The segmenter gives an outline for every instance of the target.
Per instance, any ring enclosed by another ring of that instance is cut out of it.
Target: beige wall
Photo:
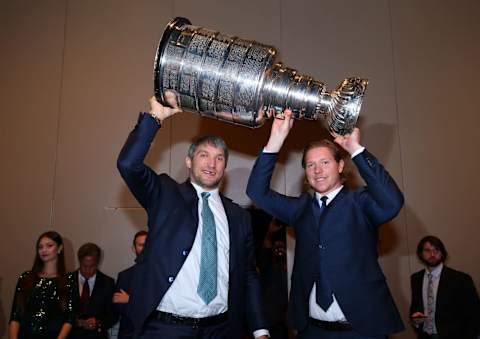
[[[0,169],[0,225],[3,237],[0,251],[0,336],[5,336],[13,291],[18,274],[32,266],[36,236],[51,227],[65,236],[69,268],[75,268],[74,253],[83,242],[94,241],[106,251],[102,269],[112,276],[133,262],[129,247],[133,233],[145,227],[145,215],[128,191],[116,171],[116,157],[140,110],[147,109],[146,100],[152,93],[152,67],[155,48],[166,24],[173,16],[185,16],[194,23],[276,46],[284,63],[327,83],[331,89],[346,76],[357,75],[369,78],[370,82],[360,121],[364,144],[382,160],[404,191],[407,203],[399,216],[381,230],[381,261],[398,305],[405,320],[409,301],[409,275],[420,267],[414,255],[419,238],[429,233],[441,236],[451,254],[450,265],[470,273],[478,286],[480,280],[478,224],[480,209],[475,206],[480,193],[478,149],[480,114],[477,104],[480,50],[480,4],[477,0],[446,1],[392,1],[256,0],[232,1],[213,0],[195,1],[108,1],[0,0],[0,143],[2,158]],[[148,158],[150,166],[179,180],[185,179],[184,157],[187,145],[197,135],[210,132],[224,136],[232,151],[224,192],[243,206],[250,203],[243,190],[256,154],[268,136],[268,126],[254,131],[184,113],[168,121],[158,135]],[[317,123],[299,121],[288,141],[275,175],[274,188],[289,194],[298,194],[302,188],[302,172],[299,166],[299,153],[304,143],[325,134]],[[408,330],[394,338],[412,338],[412,332]]]

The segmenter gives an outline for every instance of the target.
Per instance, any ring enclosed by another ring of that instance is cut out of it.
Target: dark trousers
[[[207,326],[203,327],[195,327],[184,325],[166,324],[157,320],[149,320],[143,327],[143,329],[139,339],[228,339],[229,335],[228,320],[218,325]]]
[[[317,327],[313,325],[309,325],[307,328],[297,334],[297,339],[386,339],[386,336],[365,336],[361,335],[354,331],[335,331],[327,330]]]

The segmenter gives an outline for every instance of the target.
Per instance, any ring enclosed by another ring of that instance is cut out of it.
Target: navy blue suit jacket
[[[114,291],[114,279],[97,270],[94,286],[85,312],[78,314],[77,318],[84,319],[95,317],[100,323],[100,327],[95,330],[88,330],[77,327],[73,327],[69,337],[73,339],[108,339],[108,330],[117,320],[117,314],[114,312],[112,300]],[[78,270],[74,272],[75,289],[77,301],[80,297],[80,292],[78,284]]]
[[[480,301],[472,279],[468,274],[444,266],[441,273],[437,293],[435,315],[435,322],[438,333],[442,339],[476,339],[480,333]],[[410,308],[410,315],[416,312],[425,312],[422,293],[424,275],[425,269],[414,273],[411,277],[411,288],[412,296]],[[421,332],[424,327],[421,326],[415,330]]]
[[[385,277],[378,263],[378,226],[387,222],[397,215],[403,204],[403,196],[390,176],[372,155],[365,150],[354,158],[354,162],[368,186],[355,190],[349,190],[345,186],[330,203],[319,221],[314,213],[312,196],[305,192],[299,197],[288,197],[270,189],[270,182],[278,154],[261,153],[254,166],[248,182],[247,193],[257,206],[295,228],[296,242],[294,265],[291,280],[291,290],[288,314],[289,325],[300,331],[307,327],[309,316],[309,296],[314,283],[314,274],[319,271],[327,279],[344,314],[355,330],[364,335],[383,335],[403,330],[404,327],[386,283]]]
[[[129,338],[133,337],[134,332],[134,328],[132,322],[128,317],[127,310],[128,304],[114,304],[115,309],[120,316],[120,322],[118,334],[118,339],[122,339]],[[118,273],[115,290],[118,291],[122,290],[126,292],[130,295],[132,289],[132,285],[133,277],[135,273],[136,265],[134,265]]]
[[[139,333],[147,317],[155,310],[182,267],[193,244],[198,226],[198,198],[195,190],[189,180],[181,185],[165,174],[158,175],[142,162],[159,127],[149,114],[141,114],[135,128],[130,134],[120,154],[118,161],[119,171],[133,194],[147,212],[149,232],[144,249],[138,258],[136,272],[133,281],[128,310],[129,318],[133,321],[136,333]],[[229,254],[229,280],[228,321],[231,332],[228,338],[240,338],[245,317],[251,330],[265,328],[261,303],[260,286],[255,267],[253,244],[250,216],[244,209],[221,195],[229,226],[230,249]]]

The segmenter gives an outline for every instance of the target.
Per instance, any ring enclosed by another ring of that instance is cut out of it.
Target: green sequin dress
[[[27,271],[19,277],[15,291],[10,320],[16,321],[20,323],[19,339],[23,338],[34,339],[51,339],[57,337],[64,323],[69,323],[73,324],[75,320],[75,286],[73,274],[67,274],[66,279],[54,278],[43,278],[37,277],[30,293],[26,298],[25,307],[22,307],[21,297],[24,292],[26,279],[33,273]],[[66,295],[61,299],[59,284],[65,283],[64,293]]]

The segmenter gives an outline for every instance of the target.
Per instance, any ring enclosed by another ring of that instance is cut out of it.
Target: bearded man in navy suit
[[[174,93],[167,93],[166,98],[171,108],[162,105],[154,98],[150,98],[150,112],[141,114],[135,128],[130,134],[120,154],[118,161],[119,171],[133,194],[147,212],[149,233],[143,252],[138,258],[127,311],[135,327],[135,335],[145,339],[206,338],[210,339],[241,338],[245,320],[256,338],[267,338],[261,302],[259,279],[255,269],[252,230],[249,214],[239,206],[219,193],[219,186],[223,177],[228,158],[228,150],[222,138],[211,136],[200,138],[190,146],[185,162],[189,172],[189,179],[181,185],[166,174],[158,175],[144,163],[144,159],[155,136],[165,119],[180,111]],[[212,250],[210,246],[215,243],[216,249]]]
[[[378,262],[378,227],[396,217],[403,204],[403,197],[393,180],[373,155],[360,145],[360,131],[356,128],[350,135],[334,135],[336,143],[326,140],[310,143],[304,150],[302,161],[306,179],[314,194],[303,193],[300,197],[288,197],[270,189],[270,182],[279,152],[293,125],[292,112],[286,109],[283,117],[277,117],[273,122],[269,141],[257,159],[249,179],[247,193],[257,206],[289,225],[295,227],[296,243],[288,317],[289,325],[298,331],[298,339],[328,338],[357,339],[385,338],[388,334],[403,330],[404,327]],[[367,186],[356,190],[350,190],[343,185],[341,177],[345,164],[337,144],[350,154]]]

